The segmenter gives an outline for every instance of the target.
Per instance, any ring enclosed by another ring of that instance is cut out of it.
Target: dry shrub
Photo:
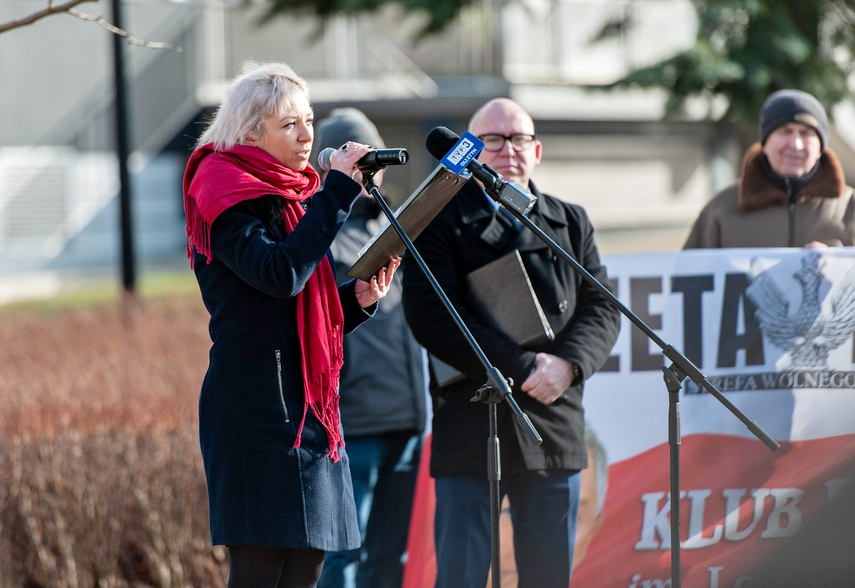
[[[196,418],[198,391],[207,363],[207,353],[210,343],[207,334],[207,316],[196,293],[161,297],[143,303],[128,314],[120,305],[110,304],[46,313],[31,310],[0,315],[0,373],[4,374],[0,388],[0,426],[5,434],[52,436],[60,431],[93,432],[128,428],[133,431],[178,427]]]
[[[224,549],[210,546],[204,476],[198,444],[197,400],[199,387],[207,364],[207,316],[197,294],[182,294],[149,300],[128,314],[115,304],[46,313],[30,310],[0,314],[0,494],[0,588],[153,587],[224,587],[228,569]]]

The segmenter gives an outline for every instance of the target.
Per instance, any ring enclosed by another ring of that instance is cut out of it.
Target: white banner
[[[607,256],[604,260],[622,302],[664,342],[685,354],[734,405],[779,441],[793,441],[855,433],[855,412],[840,410],[843,406],[855,407],[855,367],[852,336],[855,331],[855,250],[844,248],[816,252],[786,249],[702,250],[660,254]],[[624,317],[620,336],[608,365],[586,384],[585,403],[588,416],[607,448],[611,462],[619,461],[667,441],[668,394],[660,367],[673,363],[663,359],[662,350]],[[716,399],[687,378],[681,398],[683,434],[710,433],[755,437]],[[822,391],[821,406],[828,408],[818,420],[817,391]]]
[[[776,452],[762,444],[746,424],[705,388],[686,378],[679,396],[681,575],[686,586],[750,586],[766,581],[764,566],[849,483],[855,447],[855,368],[853,340],[855,329],[855,250],[738,249],[612,256],[605,261],[623,302],[666,344],[687,355],[725,399],[782,445]],[[641,588],[670,585],[670,493],[669,396],[661,366],[674,363],[627,318],[606,370],[595,375],[585,387],[587,419],[604,447],[610,467],[603,525],[574,576],[573,586],[615,586]],[[805,570],[814,554],[807,545],[801,552]]]
[[[620,336],[605,367],[585,384],[586,419],[604,449],[609,469],[602,518],[586,555],[574,571],[572,587],[664,588],[671,585],[669,395],[661,368],[673,365],[674,354],[665,359],[660,344],[681,351],[739,412],[782,445],[773,452],[718,398],[686,377],[678,401],[680,434],[680,555],[683,587],[809,586],[855,585],[853,577],[839,578],[841,562],[830,555],[842,540],[831,531],[807,536],[812,518],[835,516],[835,498],[852,483],[855,444],[855,249],[739,249],[603,256],[621,301],[651,329],[659,345],[624,317]],[[421,582],[404,582],[407,587],[432,586],[432,554],[418,538],[429,541],[432,503],[429,481],[423,479],[414,516],[408,579],[417,568]],[[795,575],[809,569],[820,558],[823,571],[809,580]],[[851,538],[841,544],[853,550]],[[789,581],[777,578],[785,570]]]

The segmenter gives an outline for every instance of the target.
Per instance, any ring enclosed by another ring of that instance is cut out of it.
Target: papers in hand
[[[412,242],[419,235],[466,182],[466,178],[453,172],[442,166],[438,166],[400,207],[394,213],[395,218],[408,237]],[[347,272],[348,276],[367,281],[392,259],[402,255],[407,247],[387,218],[385,223],[359,253],[359,258]]]

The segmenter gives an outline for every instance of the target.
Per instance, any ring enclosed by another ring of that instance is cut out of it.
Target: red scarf
[[[187,254],[192,266],[195,250],[204,255],[209,263],[212,258],[210,239],[211,225],[221,212],[240,202],[270,194],[280,195],[283,200],[283,226],[290,234],[305,213],[300,202],[313,195],[320,185],[318,173],[309,165],[301,173],[286,167],[265,151],[257,147],[242,145],[218,153],[210,143],[195,149],[188,162],[183,184],[187,242]],[[298,337],[301,343],[304,386],[304,409],[294,446],[299,446],[308,408],[312,410],[326,431],[330,444],[329,455],[334,462],[340,459],[338,448],[345,446],[341,436],[338,400],[339,379],[343,356],[343,313],[332,268],[328,258],[324,256],[300,293],[296,295]]]

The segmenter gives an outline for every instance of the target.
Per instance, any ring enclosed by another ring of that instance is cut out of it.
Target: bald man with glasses
[[[482,185],[472,178],[419,236],[415,244],[433,274],[492,363],[513,383],[513,397],[544,440],[537,446],[519,427],[508,402],[497,404],[497,425],[501,455],[501,494],[509,499],[519,588],[568,588],[571,574],[580,488],[579,471],[587,466],[584,417],[581,403],[583,383],[604,364],[619,333],[619,313],[544,243],[486,195]],[[464,377],[443,385],[432,377],[433,415],[430,468],[436,491],[435,545],[437,556],[437,588],[485,588],[491,561],[490,487],[487,469],[487,440],[490,436],[487,406],[470,400],[487,379],[482,365],[417,266],[409,268],[403,278],[405,314],[415,337],[433,356],[459,370]],[[489,101],[473,115],[468,129],[486,144],[478,159],[529,190],[538,198],[529,218],[602,283],[608,283],[606,270],[599,258],[590,221],[582,208],[539,192],[530,178],[543,156],[531,116],[516,102],[502,98]],[[518,250],[555,336],[553,341],[523,348],[476,315],[468,295],[465,277],[474,270]],[[415,263],[405,255],[404,266]]]

